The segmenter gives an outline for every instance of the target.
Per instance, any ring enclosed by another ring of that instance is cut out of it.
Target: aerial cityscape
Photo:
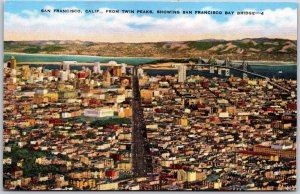
[[[63,190],[88,190],[101,191],[114,190],[171,191],[285,191],[296,190],[297,80],[297,39],[293,35],[296,31],[297,27],[275,35],[252,37],[242,34],[245,38],[227,39],[220,39],[218,34],[196,40],[186,35],[184,40],[165,39],[163,31],[157,30],[164,40],[149,39],[133,42],[129,31],[123,42],[115,41],[107,34],[103,33],[107,41],[88,39],[71,39],[55,40],[51,38],[38,40],[34,38],[37,34],[30,36],[31,27],[29,23],[25,28],[23,39],[17,39],[16,31],[8,21],[13,22],[10,18],[25,17],[21,14],[12,16],[11,8],[20,2],[8,1],[5,10],[7,16],[4,47],[3,85],[3,190],[26,190],[30,191]],[[287,3],[272,5],[268,3],[261,5],[266,17],[270,11],[278,12],[281,7],[294,13],[297,9],[295,4]],[[49,10],[55,6],[70,6],[73,2],[47,5],[43,2],[38,2],[37,9]],[[178,3],[179,7],[197,6],[206,7],[200,3]],[[131,15],[138,24],[139,16],[147,22],[152,20],[145,16]],[[253,4],[245,3],[245,8],[261,9]],[[79,21],[84,17],[94,21],[92,16],[75,16]],[[212,20],[223,22],[218,17],[210,16]],[[84,5],[74,3],[79,9],[84,9]],[[119,27],[113,26],[112,34],[118,31]],[[33,12],[34,17],[45,17]],[[286,26],[294,26],[294,20]],[[124,6],[120,1],[117,8]],[[194,30],[186,26],[182,26],[188,30]],[[173,20],[167,17],[160,20]],[[140,6],[146,3],[137,2]],[[143,31],[144,25],[138,29]]]

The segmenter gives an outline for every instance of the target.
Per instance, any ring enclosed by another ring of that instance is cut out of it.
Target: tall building
[[[11,58],[10,58],[7,66],[12,69],[16,69],[17,65],[17,62],[15,58],[13,57],[15,56],[11,56]]]
[[[181,63],[178,67],[178,82],[185,82],[186,78],[186,65],[182,64]]]
[[[122,75],[126,75],[126,70],[127,64],[123,63],[121,65],[121,69]]]
[[[59,76],[61,81],[67,81],[68,79],[68,73],[64,71],[62,71],[60,72],[60,76]]]
[[[99,74],[101,70],[101,67],[99,62],[95,62],[93,68],[93,73],[95,74]]]
[[[26,81],[27,80],[28,80],[31,75],[31,71],[29,65],[25,65],[23,67],[22,65],[23,72],[22,70],[22,75]]]
[[[144,70],[142,68],[138,68],[137,72],[138,70],[138,77],[140,78],[144,76]]]
[[[70,65],[78,64],[77,63],[77,61],[63,61],[62,64],[62,69],[66,71],[69,71],[70,69]]]
[[[111,85],[111,75],[109,71],[110,70],[106,70],[103,75],[103,86],[107,87]]]
[[[113,68],[112,66],[113,72],[113,76],[119,77],[122,76],[122,67],[120,66],[114,66]]]

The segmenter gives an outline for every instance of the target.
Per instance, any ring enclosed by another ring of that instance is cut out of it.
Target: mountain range
[[[175,41],[138,43],[122,43],[96,42],[73,40],[21,41],[4,41],[4,51],[8,52],[29,53],[48,54],[86,55],[117,57],[148,57],[171,58],[195,58],[199,57],[208,58],[212,56],[219,59],[224,59],[228,57],[232,60],[241,60],[243,59],[255,61],[273,61],[296,62],[297,54],[297,41],[293,40],[283,39],[259,38],[247,38],[239,40],[229,40],[209,39],[194,41]]]

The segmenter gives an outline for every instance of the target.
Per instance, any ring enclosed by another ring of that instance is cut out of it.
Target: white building
[[[68,79],[68,73],[64,71],[61,71],[60,74],[60,80],[63,81],[67,81]]]
[[[41,89],[36,89],[36,93],[39,94],[43,94],[43,95],[48,93],[48,90],[47,89],[39,88]]]
[[[220,118],[228,118],[229,117],[229,113],[227,112],[220,112],[219,115]]]
[[[14,77],[17,75],[17,71],[14,69],[12,69],[11,72],[11,76]]]
[[[99,74],[101,70],[101,67],[99,62],[95,62],[93,68],[93,73],[95,74]]]
[[[71,114],[67,112],[63,113],[62,114],[62,118],[70,118],[71,116]]]
[[[125,101],[125,95],[123,94],[121,95],[117,95],[116,99],[116,103],[121,103]]]
[[[64,61],[62,62],[63,70],[67,71],[70,70],[70,65],[78,64],[77,63],[77,61]]]
[[[38,73],[42,73],[43,69],[43,67],[37,67],[37,71]]]
[[[108,65],[112,66],[116,66],[117,64],[117,62],[115,61],[110,61],[109,60]]]
[[[291,144],[275,144],[271,145],[271,148],[274,149],[278,149],[282,150],[291,149],[293,148],[293,145]]]
[[[144,75],[144,70],[142,68],[138,68],[137,72],[138,76],[139,77],[143,77]]]
[[[71,79],[72,80],[76,78],[76,75],[74,73],[70,73],[68,76],[70,80]]]
[[[121,65],[121,72],[122,74],[126,74],[126,70],[127,64],[123,63]]]
[[[149,82],[157,82],[159,80],[155,77],[150,77],[149,80]]]
[[[107,108],[103,108],[101,109],[85,109],[84,112],[84,116],[89,117],[100,117],[98,118],[105,117],[110,117],[114,116],[114,112],[113,109]]]

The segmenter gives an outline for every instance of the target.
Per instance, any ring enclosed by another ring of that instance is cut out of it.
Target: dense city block
[[[217,190],[221,191],[234,190],[296,190],[296,142],[297,98],[296,93],[297,81],[292,79],[265,79],[261,77],[234,76],[225,68],[226,77],[215,74],[212,79],[204,76],[187,74],[187,64],[171,64],[178,72],[174,75],[169,74],[166,69],[163,74],[150,75],[142,67],[111,61],[106,64],[96,62],[90,66],[84,66],[73,70],[71,65],[76,65],[74,61],[64,61],[55,68],[48,68],[44,66],[18,65],[16,59],[12,57],[4,66],[4,97],[3,101],[4,131],[3,181],[5,190]],[[199,67],[199,71],[210,70]]]

